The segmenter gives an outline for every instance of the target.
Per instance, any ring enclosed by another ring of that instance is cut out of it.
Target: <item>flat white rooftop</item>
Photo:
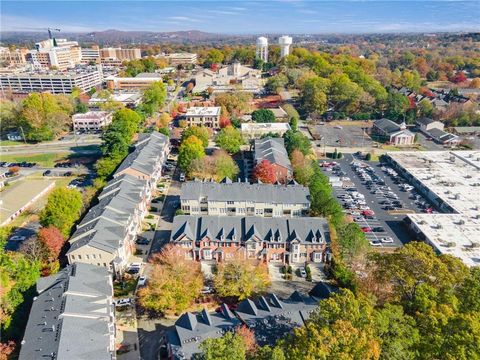
[[[454,255],[462,259],[469,266],[480,266],[480,151],[432,151],[430,152],[396,152],[388,153],[389,156],[415,178],[433,194],[454,209],[454,213],[448,214],[409,214],[408,216],[414,224],[425,236],[428,242],[441,253]]]
[[[191,107],[187,109],[186,116],[215,116],[220,115],[221,108],[219,107]]]
[[[241,132],[260,131],[286,131],[290,130],[290,125],[287,123],[242,123],[241,126]]]

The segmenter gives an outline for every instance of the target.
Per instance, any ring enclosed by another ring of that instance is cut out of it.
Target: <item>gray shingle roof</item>
[[[300,296],[295,299],[280,300],[274,293],[254,299],[247,299],[241,302],[235,311],[236,318],[224,303],[220,308],[220,312],[211,314],[204,311],[197,314],[185,313],[175,322],[175,328],[167,334],[167,340],[174,359],[189,359],[200,352],[199,345],[208,338],[219,338],[227,331],[231,331],[244,323],[253,330],[256,340],[260,345],[273,344],[280,338],[296,327],[302,326],[317,306],[317,300],[307,296]]]
[[[423,118],[417,119],[416,122],[423,125],[428,125],[434,122],[434,120],[430,118],[424,117]]]
[[[263,160],[267,160],[271,163],[280,165],[290,170],[292,169],[290,161],[286,150],[284,144],[284,138],[265,138],[263,139],[256,139],[254,143],[254,158],[257,163]]]
[[[400,125],[388,119],[384,118],[381,119],[377,120],[374,123],[374,127],[375,127],[381,130],[387,134],[392,134],[401,130]]]
[[[98,197],[99,203],[91,208],[78,225],[76,230],[70,239],[70,248],[68,254],[83,246],[87,245],[115,254],[118,248],[120,248],[128,228],[136,215],[139,203],[143,200],[147,185],[146,181],[127,174],[123,174],[118,177],[108,182]]]
[[[125,158],[115,173],[114,177],[118,176],[124,171],[129,168],[136,170],[149,176],[153,173],[158,159],[164,157],[164,150],[168,143],[168,137],[158,132],[153,132],[149,134],[140,134],[134,150]]]
[[[261,202],[279,204],[310,204],[310,194],[308,188],[300,185],[289,185],[257,184],[251,184],[242,182],[228,183],[218,183],[194,181],[183,183],[180,198],[182,200],[198,200],[202,197],[207,197],[207,201],[244,201]]]
[[[20,360],[42,359],[46,358],[63,359],[100,359],[111,360],[112,353],[109,351],[111,330],[113,326],[112,310],[110,301],[113,294],[113,290],[110,275],[105,268],[87,264],[74,264],[63,269],[58,273],[50,277],[39,279],[37,286],[38,295],[34,300],[22,343],[20,354]]]
[[[328,231],[328,224],[326,220],[322,218],[307,217],[303,218],[266,218],[250,216],[245,217],[237,216],[212,216],[190,215],[181,215],[175,216],[171,234],[171,241],[180,241],[184,236],[191,240],[200,240],[208,235],[219,241],[238,241],[244,242],[255,237],[261,241],[274,242],[289,242],[296,240],[302,243],[309,243],[316,242],[317,238],[320,242],[329,242]],[[225,238],[222,240],[222,234]]]

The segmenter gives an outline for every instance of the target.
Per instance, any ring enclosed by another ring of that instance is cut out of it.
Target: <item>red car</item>
[[[364,233],[371,232],[372,232],[372,229],[368,227],[362,227],[361,229]]]
[[[364,210],[363,212],[362,210],[362,215],[367,216],[371,216],[375,215],[374,211],[370,210]]]

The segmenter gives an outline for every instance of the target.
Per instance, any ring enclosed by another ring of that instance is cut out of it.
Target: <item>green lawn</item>
[[[25,145],[25,143],[20,141],[2,140],[0,142],[0,146],[10,146]]]
[[[40,166],[49,167],[53,167],[56,161],[68,159],[66,158],[71,154],[67,153],[45,153],[43,154],[36,154],[26,155],[22,154],[14,155],[8,155],[2,154],[0,157],[1,161],[10,162],[35,162]]]

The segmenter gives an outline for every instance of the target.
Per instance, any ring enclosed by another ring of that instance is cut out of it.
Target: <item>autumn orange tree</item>
[[[147,286],[140,290],[138,294],[140,304],[146,309],[167,314],[173,314],[177,315],[188,309],[193,305],[194,301],[200,293],[203,286],[203,277],[199,263],[186,259],[182,249],[173,245],[167,245],[161,252],[153,257],[151,261],[152,269]]]
[[[245,259],[240,253],[233,258],[227,261],[218,264],[214,278],[214,287],[220,297],[233,297],[242,300],[251,296],[265,292],[270,284],[270,279],[267,267],[265,263],[254,260]]]
[[[276,179],[275,170],[272,164],[267,160],[263,160],[255,166],[253,174],[255,179],[259,180],[263,183],[275,183]]]

